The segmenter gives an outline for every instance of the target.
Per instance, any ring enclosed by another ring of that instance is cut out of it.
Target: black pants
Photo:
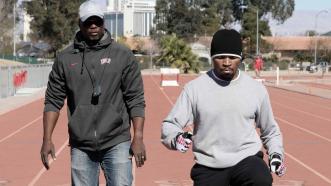
[[[212,168],[197,164],[194,165],[191,171],[191,177],[194,182],[194,186],[271,186],[273,181],[271,174],[267,165],[264,161],[262,152],[258,152],[256,155],[247,157],[234,166],[227,168]]]

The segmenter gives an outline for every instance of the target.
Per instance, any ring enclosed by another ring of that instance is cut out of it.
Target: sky
[[[295,0],[295,4],[296,10],[322,10],[326,8],[331,9],[331,0]]]
[[[304,35],[307,30],[315,30],[316,28],[317,33],[322,34],[331,31],[331,0],[295,0],[295,9],[291,18],[287,19],[283,24],[277,24],[276,22],[270,21],[270,25],[273,35]]]

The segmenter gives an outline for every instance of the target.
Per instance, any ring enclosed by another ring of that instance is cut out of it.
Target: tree
[[[321,61],[326,61],[330,63],[331,61],[331,51],[328,46],[328,42],[326,40],[322,40],[318,42],[317,50],[318,52],[318,60]]]
[[[206,34],[210,35],[214,33],[221,25],[225,26],[233,21],[232,12],[232,7],[231,0],[163,0],[157,0],[155,10],[156,10],[156,14],[155,18],[156,28],[153,32],[153,35],[171,34],[174,33],[180,38],[190,41],[196,35],[202,35]]]
[[[223,27],[227,28],[234,20],[233,13],[233,9],[232,5],[231,0],[201,0],[197,2],[200,12],[197,16],[202,16],[202,23],[201,28],[203,32],[204,30],[204,34],[212,35],[215,31],[222,27]]]
[[[246,5],[248,9],[258,9],[259,11],[259,18],[260,18],[269,14],[271,14],[271,17],[277,21],[281,23],[282,23],[287,19],[292,16],[292,14],[294,10],[295,4],[294,0],[267,0],[269,1],[261,0],[232,0],[234,16],[237,20],[241,20],[242,16],[244,10],[242,5]]]
[[[13,46],[13,22],[14,24],[13,17],[14,17],[13,10],[14,3],[18,2],[16,1],[18,0],[1,0],[0,3],[0,21],[1,25],[0,30],[1,35],[0,38],[0,52],[3,53],[7,54],[12,53],[13,49],[12,44]],[[18,16],[16,16],[16,22],[18,22]]]
[[[305,36],[309,36],[309,37],[318,35],[316,31],[314,30],[308,30],[305,32]]]
[[[269,36],[272,34],[271,33],[268,20],[264,19],[263,20],[259,19],[257,20],[256,17],[256,10],[252,9],[250,9],[243,15],[242,22],[242,26],[241,33],[244,40],[248,41],[246,44],[247,50],[244,52],[252,53],[256,53],[256,42],[257,38],[256,37],[257,25],[256,21],[260,22],[259,23],[259,43],[260,49],[269,48],[267,43],[263,42],[265,41],[261,39],[261,36]]]
[[[263,35],[266,36],[270,36],[271,34],[269,23],[268,19],[271,17],[280,23],[282,23],[287,19],[292,16],[294,9],[295,4],[293,0],[271,0],[267,1],[263,0],[232,0],[234,16],[236,20],[241,22],[242,28],[241,32],[242,32],[244,39],[249,38],[249,46],[248,48],[250,53],[256,52],[256,22],[259,21],[259,36]],[[259,39],[261,46],[265,46],[268,44],[264,43],[259,37]],[[256,19],[256,14],[258,10],[258,19]]]
[[[55,55],[59,49],[60,49],[71,41],[78,27],[78,8],[80,4],[83,0],[73,0],[69,1],[63,0],[32,0],[27,2],[25,7],[28,14],[32,17],[31,28],[33,32],[33,38],[37,40],[42,40],[50,44]]]
[[[158,65],[173,67],[174,68],[178,68],[185,72],[186,70],[197,73],[199,72],[201,68],[196,55],[193,54],[191,48],[186,44],[184,40],[180,39],[174,34],[170,35],[168,35],[161,38],[160,42],[161,54],[157,61]]]
[[[127,38],[124,36],[120,37],[118,37],[117,41],[118,43],[123,45],[129,48],[130,48],[129,44],[127,42]]]
[[[188,40],[192,39],[194,35],[199,31],[199,27],[201,24],[201,17],[198,12],[194,5],[186,1],[180,0],[157,0],[155,9],[156,11],[155,21],[156,25],[156,29],[152,35],[162,34],[160,35],[175,33],[179,38],[184,38]]]
[[[245,37],[250,37],[252,42],[256,41],[255,34],[251,34],[246,30],[254,30],[256,23],[255,13],[258,8],[259,11],[258,18],[261,28],[260,34],[266,35],[271,34],[268,23],[267,15],[281,23],[285,21],[287,18],[291,17],[294,10],[294,0],[226,0],[156,0],[156,16],[155,18],[156,28],[153,32],[153,36],[160,34],[170,34],[175,33],[180,38],[188,40],[195,34],[200,35],[211,35],[220,28],[227,28],[233,23],[240,22],[248,25],[241,25],[245,32]],[[248,9],[244,10],[242,4],[247,5]],[[252,47],[256,44],[251,43]]]
[[[140,53],[144,52],[143,51],[144,46],[145,44],[144,40],[143,40],[139,37],[133,37],[133,49]]]

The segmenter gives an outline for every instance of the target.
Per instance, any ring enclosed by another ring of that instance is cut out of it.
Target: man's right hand
[[[54,144],[53,143],[51,140],[43,140],[43,144],[42,145],[40,155],[41,153],[41,159],[44,166],[47,170],[50,168],[48,159],[48,155],[51,154],[52,159],[55,160],[56,160]]]
[[[188,150],[192,142],[191,136],[192,138],[192,133],[190,132],[186,132],[184,133],[179,133],[176,137],[176,149],[181,152],[184,153]]]

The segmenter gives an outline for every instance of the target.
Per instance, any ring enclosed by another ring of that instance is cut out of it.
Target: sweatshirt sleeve
[[[139,66],[134,57],[132,53],[130,57],[129,56],[129,61],[122,74],[122,89],[125,101],[128,109],[129,114],[131,118],[136,117],[145,117],[145,104],[144,93],[143,82]]]
[[[45,95],[45,103],[44,112],[52,111],[57,112],[63,107],[65,98],[66,98],[66,88],[65,77],[63,68],[62,64],[58,58],[59,57],[57,57],[52,67],[52,71],[50,72],[49,77],[48,83]]]
[[[163,121],[161,131],[161,141],[167,148],[172,150],[176,150],[175,145],[175,138],[178,133],[183,132],[183,128],[188,124],[193,123],[192,103],[187,93],[184,89],[181,93],[176,102],[174,106],[169,114]]]
[[[272,109],[268,93],[267,93],[262,101],[258,116],[256,121],[258,129],[259,127],[260,129],[261,135],[261,139],[263,143],[264,146],[268,152],[269,155],[275,153],[281,154],[283,158],[284,156],[283,141],[281,132],[279,127],[277,123],[274,118]]]

